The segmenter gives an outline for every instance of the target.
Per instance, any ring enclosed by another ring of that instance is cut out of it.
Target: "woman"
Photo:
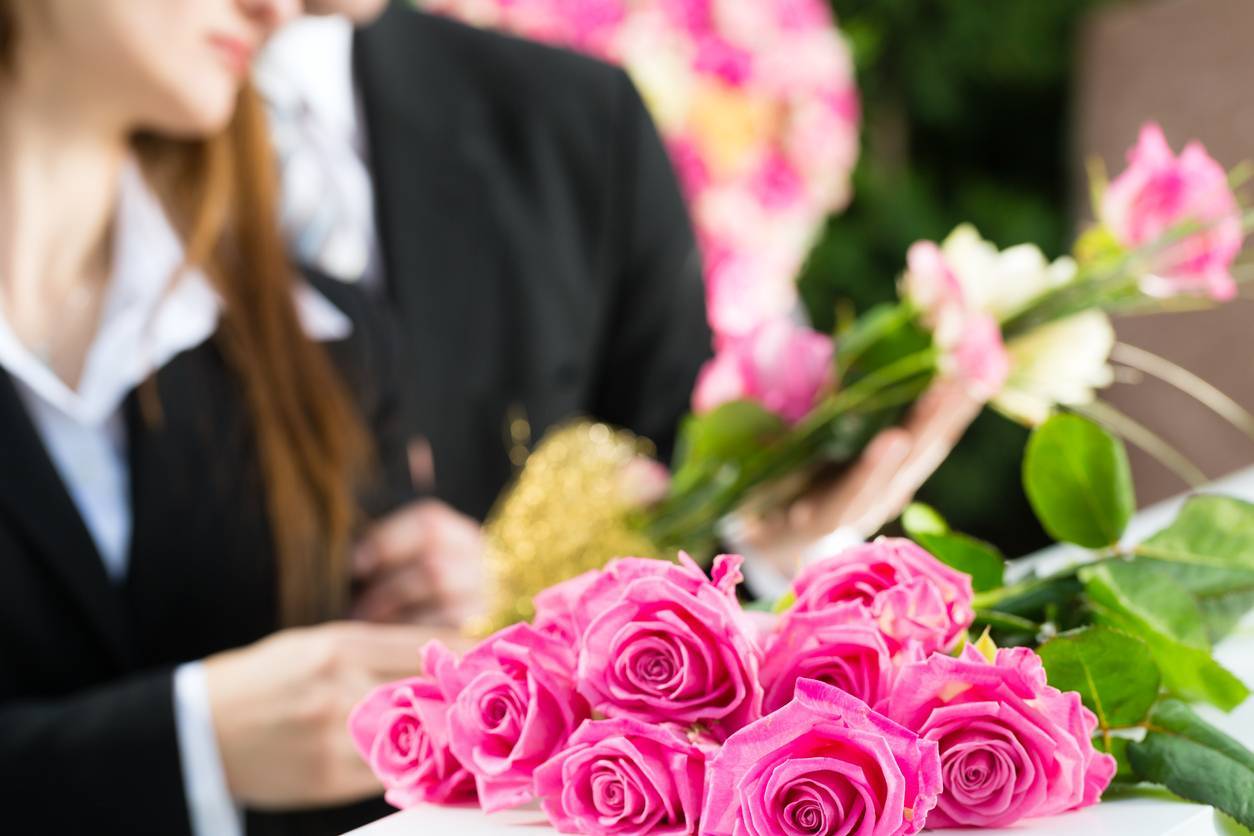
[[[271,812],[249,815],[248,833],[337,833],[381,814],[382,809],[296,814],[278,812],[354,802],[378,792],[342,728],[349,705],[374,683],[414,672],[424,634],[414,628],[335,624],[307,627],[343,613],[350,588],[344,558],[358,524],[409,497],[383,331],[354,294],[320,285],[329,298],[292,276],[277,233],[268,143],[255,98],[245,83],[252,53],[296,8],[284,0],[0,0],[0,479],[0,831],[16,833],[228,833],[238,828],[232,805]]]

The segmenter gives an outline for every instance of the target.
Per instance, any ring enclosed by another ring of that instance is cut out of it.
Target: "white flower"
[[[1076,276],[1076,263],[1070,258],[1060,258],[1050,263],[1036,245],[1022,244],[1000,251],[992,243],[983,239],[972,225],[965,224],[956,228],[941,245],[941,252],[962,288],[966,305],[973,309],[988,313],[1004,322],[1043,293],[1071,281]]]
[[[1090,310],[1039,327],[1006,343],[1011,363],[1010,375],[1003,390],[993,400],[994,407],[1013,419],[1029,425],[1038,425],[1047,419],[1057,405],[1076,406],[1093,402],[1096,390],[1109,385],[1114,377],[1108,361],[1116,337],[1107,314],[1098,310]]]

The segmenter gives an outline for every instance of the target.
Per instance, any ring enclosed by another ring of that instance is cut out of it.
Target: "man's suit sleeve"
[[[596,416],[628,428],[656,442],[660,459],[669,462],[680,417],[687,411],[696,374],[711,352],[711,340],[706,318],[701,259],[676,176],[657,131],[633,84],[621,73],[618,86],[619,102],[611,190],[621,209],[615,214],[617,245],[611,270],[616,279],[615,300],[603,354]]]
[[[184,793],[174,714],[172,671],[165,670],[137,675],[66,697],[42,700],[7,701],[0,697],[0,831],[17,833],[159,833],[180,836],[191,833]]]

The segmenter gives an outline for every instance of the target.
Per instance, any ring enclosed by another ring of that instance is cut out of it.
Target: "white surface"
[[[1010,829],[976,831],[968,830],[937,830],[925,832],[946,836],[971,836],[972,832],[995,836],[1221,836],[1226,833],[1212,808],[1148,792],[1107,800],[1096,806],[1060,816],[1028,822]],[[460,836],[510,836],[517,833],[538,836],[555,832],[546,825],[543,814],[534,810],[510,811],[489,816],[473,808],[421,807],[398,813],[355,832],[351,836],[426,836],[430,834],[456,834]],[[1246,682],[1254,686],[1254,616],[1250,616],[1215,652],[1216,658]],[[1228,715],[1203,705],[1197,709],[1205,718],[1250,747],[1254,747],[1254,698]],[[1143,539],[1170,521],[1182,500],[1178,499],[1156,505],[1140,513],[1129,529],[1130,543]],[[1204,492],[1237,496],[1254,501],[1254,468],[1229,476]],[[1077,551],[1057,547],[1038,556],[1048,570],[1075,558]]]

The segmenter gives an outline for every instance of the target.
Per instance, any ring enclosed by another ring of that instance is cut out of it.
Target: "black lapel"
[[[474,382],[449,379],[456,366],[428,347],[465,344],[467,324],[484,318],[472,315],[494,301],[484,297],[485,278],[500,274],[503,255],[490,152],[486,149],[486,107],[442,58],[438,20],[395,2],[379,21],[358,32],[354,45],[354,72],[363,103],[387,286],[400,311],[413,366],[427,396],[452,395]]]
[[[107,576],[103,562],[90,535],[51,460],[8,374],[0,373],[0,425],[8,436],[0,447],[0,508],[26,536],[63,584],[75,606],[84,614],[108,651],[123,667],[129,667],[134,657],[120,591]]]

